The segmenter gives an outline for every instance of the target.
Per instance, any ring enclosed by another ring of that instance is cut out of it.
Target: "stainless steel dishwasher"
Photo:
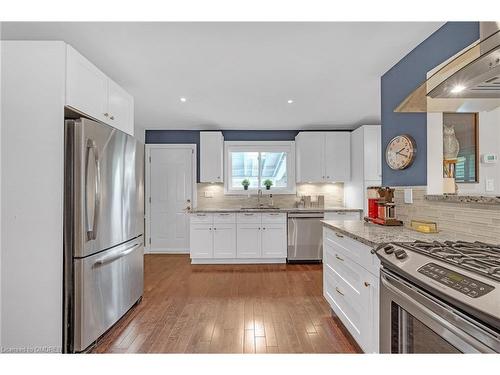
[[[323,253],[323,243],[322,239],[323,233],[323,227],[321,222],[324,218],[324,212],[290,212],[288,215],[288,254],[287,258],[288,262],[321,262]]]

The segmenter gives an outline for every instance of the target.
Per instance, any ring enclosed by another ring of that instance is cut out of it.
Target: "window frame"
[[[287,157],[286,167],[287,169],[287,188],[280,188],[272,187],[269,192],[273,194],[296,194],[295,167],[295,141],[224,141],[224,193],[226,195],[238,195],[257,194],[259,187],[239,190],[231,188],[232,172],[232,159],[230,156],[231,152],[287,152]],[[261,180],[260,175],[261,171],[260,158],[259,154],[259,183]],[[266,190],[264,186],[263,191]]]
[[[479,184],[479,172],[480,174],[479,158],[480,154],[479,153],[479,113],[475,112],[444,112],[443,115],[443,125],[445,121],[445,116],[448,114],[455,115],[460,114],[469,115],[473,115],[473,122],[472,126],[474,133],[474,138],[475,148],[474,156],[475,180],[464,181],[458,180],[456,178],[456,170],[455,175],[456,183],[459,184],[469,185],[470,184]]]

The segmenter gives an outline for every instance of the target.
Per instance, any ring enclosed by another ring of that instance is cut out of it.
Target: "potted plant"
[[[250,186],[250,181],[248,179],[244,179],[241,183],[244,188],[244,190],[248,190],[249,184]]]
[[[266,189],[266,190],[270,190],[270,189],[273,184],[273,183],[270,179],[266,179],[263,183],[265,185]]]

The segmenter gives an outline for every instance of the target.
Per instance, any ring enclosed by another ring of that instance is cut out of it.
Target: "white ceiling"
[[[67,23],[44,22],[8,23],[2,22],[2,39],[63,40],[72,45],[135,97],[135,123],[142,128],[185,129],[290,129],[353,128],[361,124],[380,123],[380,76],[443,24],[434,22],[408,23],[377,22],[287,23],[171,23],[167,22],[93,23]],[[186,97],[187,101],[182,104],[179,97]],[[294,104],[288,104],[287,99],[294,99]]]

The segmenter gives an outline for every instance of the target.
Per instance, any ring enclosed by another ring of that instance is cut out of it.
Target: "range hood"
[[[467,48],[466,50],[435,68],[428,79],[424,82],[395,108],[394,112],[471,112],[488,111],[500,107],[500,22],[480,22],[480,40]]]

